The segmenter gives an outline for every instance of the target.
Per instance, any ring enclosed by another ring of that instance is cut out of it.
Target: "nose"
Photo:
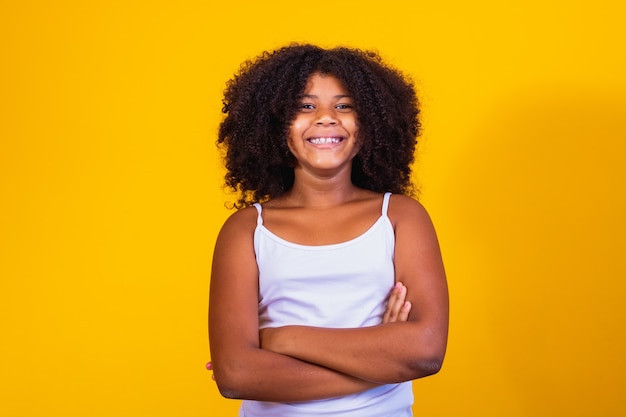
[[[315,123],[322,126],[329,125],[333,125],[337,123],[337,120],[335,115],[333,109],[324,108],[320,108],[318,112],[317,117]]]

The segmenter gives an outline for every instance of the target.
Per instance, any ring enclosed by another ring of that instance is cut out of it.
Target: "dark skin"
[[[386,306],[386,310],[383,316],[383,323],[392,323],[398,321],[400,322],[407,321],[411,308],[411,304],[406,298],[407,289],[401,282],[397,282],[394,286],[389,295],[389,298]],[[207,370],[213,370],[213,365],[210,360],[206,365]],[[261,340],[268,329],[264,329],[259,332]],[[215,375],[212,375],[212,379],[215,380]]]
[[[381,384],[402,382],[434,374],[440,367],[446,350],[448,319],[448,296],[444,270],[436,235],[428,214],[417,201],[401,195],[392,195],[388,213],[395,232],[394,264],[397,286],[391,293],[387,311],[378,326],[347,329],[333,329],[303,326],[287,326],[259,331],[258,310],[258,273],[253,246],[253,238],[257,215],[255,208],[244,209],[232,215],[222,228],[215,249],[211,281],[210,324],[212,366],[218,387],[225,397],[282,402],[302,401],[335,397],[359,392]],[[292,123],[288,144],[296,159],[294,186],[287,193],[263,205],[264,226],[287,241],[307,245],[324,245],[344,242],[362,234],[379,218],[383,195],[356,187],[351,181],[352,160],[359,150],[356,112],[349,110],[350,98],[342,84],[333,77],[313,74],[306,87],[302,110]]]

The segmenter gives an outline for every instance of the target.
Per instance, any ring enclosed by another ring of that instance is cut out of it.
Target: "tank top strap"
[[[255,203],[253,204],[256,209],[258,213],[257,221],[257,225],[259,226],[263,224],[262,213],[262,207],[260,203]]]
[[[390,192],[386,192],[384,195],[383,201],[382,208],[381,212],[383,217],[387,217],[388,208],[389,204],[390,196],[393,194]]]

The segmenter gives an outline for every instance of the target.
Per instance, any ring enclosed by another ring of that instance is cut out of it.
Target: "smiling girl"
[[[291,45],[245,63],[237,76],[228,83],[224,98],[225,118],[220,127],[218,142],[225,152],[226,184],[240,193],[236,212],[224,223],[215,247],[211,280],[209,324],[213,373],[219,389],[225,397],[244,399],[239,416],[410,416],[413,399],[411,380],[434,374],[441,368],[447,343],[448,299],[445,275],[435,232],[426,210],[415,200],[409,171],[419,132],[418,104],[412,84],[397,71],[383,64],[377,54],[344,48],[324,49],[310,45]]]

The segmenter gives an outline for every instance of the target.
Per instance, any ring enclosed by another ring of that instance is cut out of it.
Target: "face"
[[[358,153],[357,132],[357,118],[354,108],[353,100],[341,81],[333,76],[315,73],[309,79],[300,102],[300,108],[290,127],[288,146],[297,160],[296,169],[304,169],[323,175],[333,174],[337,171],[346,170],[350,172],[353,157]]]

